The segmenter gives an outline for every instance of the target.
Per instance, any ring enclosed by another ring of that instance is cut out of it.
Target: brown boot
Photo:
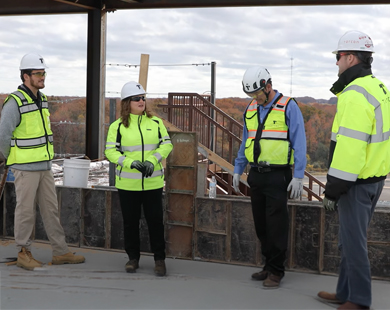
[[[157,276],[165,276],[166,274],[166,268],[165,261],[163,260],[159,260],[155,261],[155,266],[154,271]]]
[[[85,261],[85,257],[80,255],[75,255],[71,252],[68,253],[63,255],[57,256],[53,256],[52,260],[52,264],[54,265],[69,264],[77,264],[82,263]]]
[[[278,276],[274,274],[270,273],[269,273],[267,278],[264,280],[263,285],[266,288],[279,288],[280,283],[283,276]]]
[[[339,307],[337,308],[338,310],[349,309],[353,310],[360,309],[370,309],[370,307],[366,306],[364,306],[352,303],[352,302],[347,301],[347,302],[343,304]]]
[[[139,268],[139,264],[138,260],[134,259],[132,259],[128,261],[125,266],[125,269],[127,273],[135,273],[137,268]]]
[[[17,262],[17,266],[23,268],[27,270],[34,270],[35,267],[42,267],[42,262],[38,261],[32,256],[31,252],[24,247],[22,247],[20,252],[18,253]]]
[[[320,299],[326,302],[331,303],[342,304],[342,301],[340,300],[336,297],[336,293],[329,293],[324,291],[320,291],[317,295]]]
[[[261,281],[265,280],[268,276],[268,271],[264,270],[263,270],[259,272],[257,272],[252,274],[251,278],[254,280]]]

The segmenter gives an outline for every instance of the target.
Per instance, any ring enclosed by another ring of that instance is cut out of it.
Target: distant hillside
[[[337,102],[337,97],[332,97],[328,100],[324,99],[316,99],[312,97],[306,96],[304,97],[295,97],[296,100],[305,104],[312,103],[329,104],[336,104]]]

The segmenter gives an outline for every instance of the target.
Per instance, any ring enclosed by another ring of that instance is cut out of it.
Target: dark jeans
[[[162,194],[163,189],[161,189],[142,191],[130,191],[118,189],[122,213],[123,218],[125,250],[129,257],[129,259],[134,259],[139,260],[140,256],[140,235],[139,231],[140,227],[139,223],[141,215],[141,206],[143,206],[144,215],[148,226],[151,248],[151,250],[154,254],[154,260],[165,260],[165,247],[164,230],[163,217]]]
[[[385,181],[383,180],[379,182],[367,184],[356,184],[349,189],[347,193],[341,196],[338,202],[339,226],[339,248],[341,252],[341,259],[339,276],[336,293],[338,298],[342,301],[349,301],[361,305],[369,307],[372,301],[371,282],[371,271],[367,245],[367,231],[377,203],[381,194]]]
[[[251,199],[254,222],[257,236],[261,243],[261,249],[262,253],[265,258],[265,263],[264,270],[267,270],[276,275],[283,276],[285,268],[284,266],[288,244],[289,218],[287,205],[288,195],[287,188],[292,178],[292,173],[291,169],[284,169],[261,173],[251,168],[248,178],[248,183],[251,188]]]

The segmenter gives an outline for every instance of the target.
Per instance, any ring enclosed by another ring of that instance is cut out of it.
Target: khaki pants
[[[65,234],[59,220],[58,205],[54,179],[51,170],[41,171],[24,171],[12,169],[15,177],[14,186],[15,184],[16,202],[14,228],[15,240],[17,247],[24,247],[30,250],[32,242],[31,237],[34,227],[36,219],[36,203],[38,203],[45,230],[52,247],[53,256],[63,255],[69,252],[68,246],[65,241]]]

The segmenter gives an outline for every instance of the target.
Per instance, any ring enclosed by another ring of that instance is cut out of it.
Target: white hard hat
[[[367,52],[374,53],[374,46],[371,38],[366,34],[362,32],[356,30],[352,30],[345,33],[340,39],[338,43],[338,47],[337,50],[333,51],[333,54],[337,54],[340,51],[354,51]]]
[[[127,82],[122,88],[121,93],[121,99],[124,99],[128,97],[133,96],[144,94],[146,93],[144,89],[141,84],[138,83],[133,81],[129,81],[131,82]]]
[[[43,57],[41,55],[33,53],[29,53],[29,54],[24,55],[21,61],[19,70],[38,69],[44,69],[48,68],[48,67],[45,62]]]
[[[267,69],[263,67],[259,66],[255,66],[257,67],[252,67],[246,70],[242,80],[243,90],[246,93],[251,93],[264,89],[267,83],[271,82],[271,76]]]

